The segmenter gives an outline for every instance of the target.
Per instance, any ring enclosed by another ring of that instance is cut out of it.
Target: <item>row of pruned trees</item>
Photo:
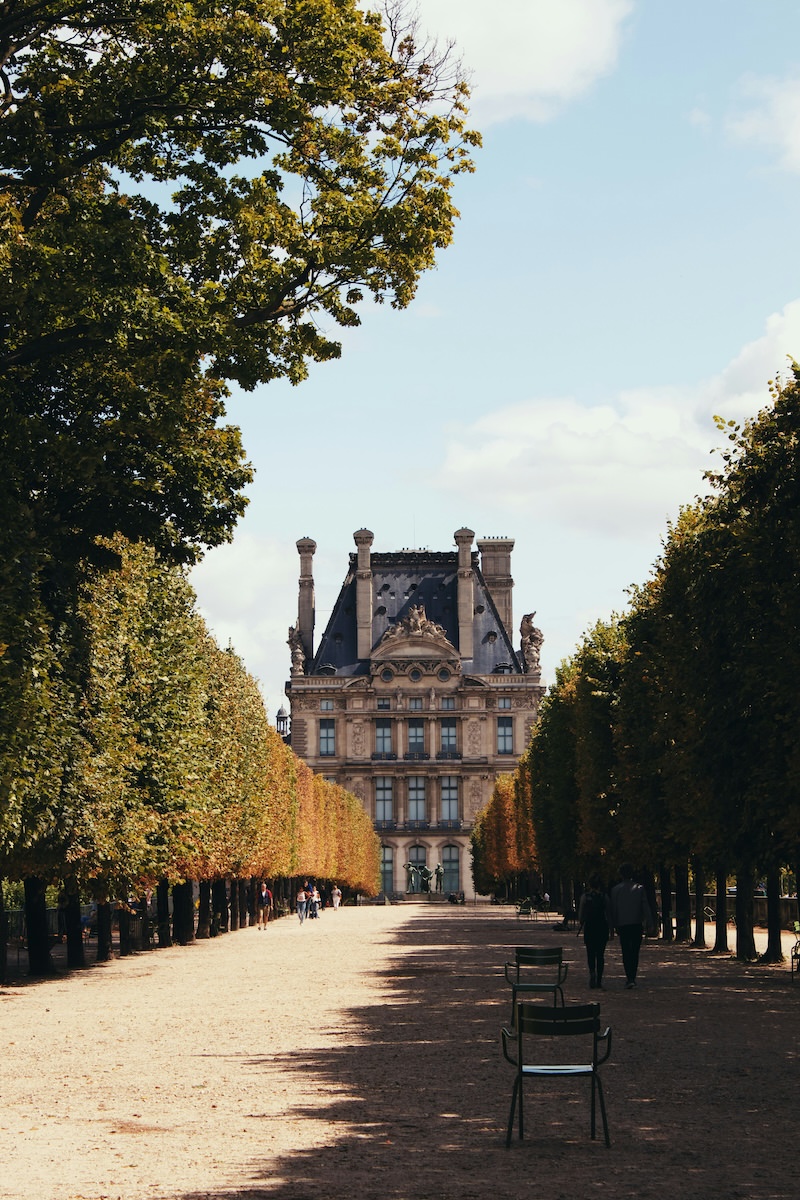
[[[168,887],[201,880],[201,930],[213,881],[288,878],[303,873],[372,895],[378,887],[379,844],[357,798],[309,771],[269,724],[258,687],[233,650],[219,650],[195,609],[195,598],[182,569],[164,565],[151,548],[114,539],[105,544],[118,566],[91,572],[70,629],[59,629],[43,612],[27,623],[27,635],[6,646],[0,662],[4,695],[14,700],[0,712],[0,878],[24,880],[31,970],[42,972],[50,966],[44,911],[44,887],[56,883],[66,891],[69,949],[81,959],[80,901],[90,897],[104,905],[113,898],[133,899],[154,888],[165,908]],[[67,634],[81,630],[80,645]]]
[[[707,882],[716,888],[717,949],[727,948],[726,884],[734,878],[737,954],[746,959],[754,956],[752,904],[755,881],[766,879],[769,944],[767,959],[780,959],[780,879],[800,866],[800,693],[797,688],[800,648],[800,369],[793,364],[789,381],[771,384],[772,403],[746,425],[723,424],[730,440],[719,471],[710,475],[711,495],[684,510],[667,532],[661,555],[646,583],[633,590],[627,614],[591,628],[573,657],[561,666],[516,776],[480,820],[489,827],[509,806],[507,860],[497,860],[506,872],[536,862],[544,872],[562,879],[568,903],[574,883],[599,870],[610,883],[624,858],[639,865],[644,878],[660,886],[664,935],[672,937],[671,894],[676,893],[677,936],[690,936],[690,885],[693,881],[700,913]],[[528,864],[518,856],[519,830],[531,818],[537,851]],[[487,847],[503,840],[493,831]],[[703,942],[702,920],[694,936]]]

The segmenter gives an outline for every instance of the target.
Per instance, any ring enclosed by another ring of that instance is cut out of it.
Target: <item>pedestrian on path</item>
[[[620,868],[621,882],[614,887],[611,894],[612,923],[619,936],[620,946],[626,978],[625,988],[630,989],[636,987],[640,949],[645,928],[652,926],[653,919],[643,885],[635,882],[633,868],[629,863],[625,863]]]
[[[257,899],[257,924],[259,930],[266,930],[271,915],[271,911],[273,907],[273,896],[265,881],[261,881]]]
[[[612,921],[610,898],[603,888],[602,880],[596,875],[590,879],[588,888],[581,897],[578,909],[579,932],[583,933],[589,971],[589,988],[602,988],[605,949],[610,936]]]

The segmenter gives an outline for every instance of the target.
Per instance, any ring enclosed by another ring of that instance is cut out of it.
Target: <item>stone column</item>
[[[357,548],[356,595],[357,655],[360,660],[369,659],[372,647],[372,610],[373,604],[371,558],[370,549],[374,539],[373,533],[366,529],[361,529],[353,534]]]
[[[454,535],[458,550],[457,603],[458,612],[459,652],[462,660],[470,660],[474,657],[473,634],[473,618],[474,600],[473,575],[471,559],[471,549],[475,531],[461,527]]]
[[[317,544],[311,539],[306,537],[297,541],[296,545],[300,558],[300,568],[298,610],[298,630],[307,660],[313,659],[313,645],[315,618],[315,602],[313,572],[313,557]]]

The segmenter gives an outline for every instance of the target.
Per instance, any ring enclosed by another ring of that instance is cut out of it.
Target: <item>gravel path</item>
[[[544,923],[517,923],[511,909],[410,905],[345,908],[301,927],[295,917],[182,948],[142,954],[45,982],[27,982],[1,989],[0,1197],[4,1200],[307,1200],[510,1200],[536,1194],[555,1200],[605,1194],[617,1200],[662,1200],[666,1196],[729,1200],[795,1200],[797,1193],[797,1099],[800,1082],[800,984],[790,985],[788,967],[747,966],[683,946],[645,945],[638,990],[625,992],[616,946],[610,949],[606,992],[588,992],[582,943]],[[572,963],[566,987],[568,1000],[599,999],[615,1040],[605,1075],[612,1149],[589,1139],[586,1090],[564,1082],[526,1091],[527,1140],[503,1146],[513,1073],[500,1054],[499,1031],[509,1007],[501,966],[515,944],[563,945]]]

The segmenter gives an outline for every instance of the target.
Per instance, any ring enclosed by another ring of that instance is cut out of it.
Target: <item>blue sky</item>
[[[309,380],[296,388],[281,382],[233,398],[227,407],[257,472],[248,509],[232,544],[210,552],[192,575],[201,610],[221,644],[232,643],[261,683],[271,720],[282,701],[289,663],[286,633],[297,613],[298,537],[314,537],[318,637],[342,584],[356,528],[374,530],[374,550],[450,549],[457,527],[513,538],[515,645],[521,615],[534,610],[545,637],[541,660],[546,683],[595,621],[624,610],[628,585],[643,582],[659,553],[668,522],[704,488],[703,475],[722,441],[712,415],[743,420],[768,403],[767,383],[800,349],[800,9],[794,0],[493,0],[419,0],[420,24],[441,40],[454,39],[473,82],[472,124],[484,134],[475,175],[459,180],[455,198],[462,215],[454,239],[405,312],[367,307],[360,328],[343,331],[341,361],[312,367]]]

